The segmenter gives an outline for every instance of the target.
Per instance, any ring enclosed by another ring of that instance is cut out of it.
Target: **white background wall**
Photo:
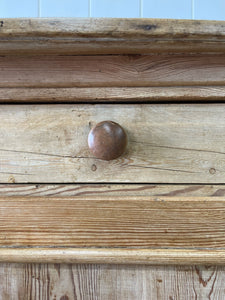
[[[162,18],[196,19],[225,20],[225,0],[0,0],[0,17],[4,18],[23,17],[127,17]]]

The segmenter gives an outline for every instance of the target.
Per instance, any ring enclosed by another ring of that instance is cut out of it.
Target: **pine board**
[[[126,105],[101,105],[2,105],[0,112],[0,142],[0,183],[6,183],[10,182],[23,183],[96,183],[100,182],[117,183],[202,183],[208,184],[224,183],[225,167],[224,163],[225,135],[225,104],[196,104]],[[111,120],[117,122],[127,131],[129,142],[126,153],[116,160],[110,161],[104,161],[94,158],[89,151],[87,143],[88,134],[93,125],[104,120]]]

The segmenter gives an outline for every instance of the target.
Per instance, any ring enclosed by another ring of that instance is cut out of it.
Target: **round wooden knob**
[[[126,148],[127,142],[127,136],[123,128],[118,124],[114,122],[110,121],[104,121],[97,124],[90,132],[88,138],[88,144],[91,151],[94,155],[96,157],[103,160],[112,160],[117,158],[123,154]]]

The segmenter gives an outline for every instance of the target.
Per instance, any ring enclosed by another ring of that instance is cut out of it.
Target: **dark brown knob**
[[[104,121],[97,124],[90,132],[88,138],[88,144],[91,151],[94,155],[96,157],[103,160],[112,160],[117,158],[123,154],[126,148],[127,142],[127,136],[123,128],[118,124],[114,122],[110,121]]]

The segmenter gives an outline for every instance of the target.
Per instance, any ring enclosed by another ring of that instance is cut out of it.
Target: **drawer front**
[[[0,112],[0,140],[1,144],[0,151],[0,183],[12,182],[19,183],[37,182],[48,183],[112,182],[124,183],[128,182],[137,183],[224,183],[225,170],[225,104],[156,104],[108,105],[104,104],[98,105],[65,105],[2,105]],[[119,123],[127,133],[128,143],[125,153],[117,159],[106,161],[94,157],[88,147],[88,135],[92,127],[103,120],[109,120]]]

